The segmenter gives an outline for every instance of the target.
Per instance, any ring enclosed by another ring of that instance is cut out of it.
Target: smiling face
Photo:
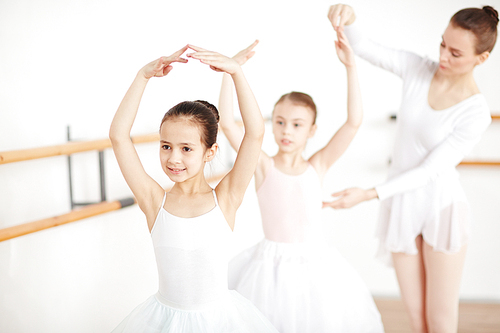
[[[273,123],[273,132],[275,140],[279,147],[280,151],[287,152],[300,152],[304,149],[308,139],[314,135],[317,126],[313,124],[314,118],[313,112],[307,107],[293,103],[287,99],[286,99],[276,105],[274,110],[272,119]]]
[[[181,182],[203,174],[205,163],[212,160],[215,155],[218,146],[215,143],[211,148],[207,149],[202,142],[199,129],[194,123],[184,118],[175,117],[168,120],[163,123],[160,131],[160,159],[163,170],[172,181],[177,182]]]
[[[442,75],[463,75],[472,72],[475,66],[482,63],[486,59],[484,54],[478,55],[475,51],[475,46],[476,40],[474,34],[470,31],[457,27],[450,23],[446,29],[442,37],[442,41],[440,48],[439,70]]]

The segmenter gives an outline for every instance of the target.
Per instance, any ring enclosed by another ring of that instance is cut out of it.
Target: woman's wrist
[[[366,191],[367,199],[365,200],[371,200],[377,198],[378,198],[378,194],[375,188],[371,188],[373,189],[364,190]]]
[[[348,74],[349,75],[353,75],[353,74],[357,75],[357,72],[355,60],[353,58],[353,60],[346,63],[344,65]]]
[[[354,11],[353,11],[351,16],[348,21],[346,21],[345,25],[348,26],[354,23],[356,19],[356,17]]]

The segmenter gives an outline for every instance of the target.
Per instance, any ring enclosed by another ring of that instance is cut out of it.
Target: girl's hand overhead
[[[235,59],[227,57],[216,52],[206,50],[202,48],[189,44],[188,47],[196,52],[188,54],[186,56],[198,60],[202,63],[209,65],[212,70],[219,72],[224,72],[228,74],[232,75],[239,71],[241,68],[237,61]]]
[[[342,31],[337,30],[337,39],[338,39],[335,43],[336,51],[340,61],[347,67],[351,67],[355,66],[355,64],[354,53],[344,32]]]
[[[256,52],[252,50],[259,42],[260,41],[256,40],[249,46],[243,50],[239,52],[234,56],[233,55],[233,59],[237,61],[240,66],[244,65],[255,53]]]
[[[174,62],[186,63],[189,61],[181,57],[184,52],[188,49],[187,45],[182,48],[171,55],[167,57],[166,56],[160,57],[160,58],[149,63],[142,68],[141,71],[144,76],[144,78],[149,79],[152,77],[162,77],[167,75],[173,68],[171,64]]]

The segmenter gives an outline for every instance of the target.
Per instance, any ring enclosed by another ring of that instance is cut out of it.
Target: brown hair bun
[[[495,19],[497,24],[498,24],[499,20],[499,16],[498,13],[493,7],[489,6],[484,6],[482,9],[492,17]]]

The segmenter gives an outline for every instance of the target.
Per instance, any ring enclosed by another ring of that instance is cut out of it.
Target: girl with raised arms
[[[255,170],[261,147],[264,131],[263,120],[254,97],[237,62],[220,54],[189,45],[167,57],[162,57],[144,66],[138,73],[117,111],[110,128],[110,136],[115,154],[123,175],[145,215],[152,239],[159,273],[159,290],[125,318],[113,332],[190,332],[194,333],[245,332],[277,332],[253,305],[236,292],[227,290],[227,243],[235,224],[235,214]],[[164,116],[160,126],[160,162],[164,171],[175,184],[168,193],[145,172],[130,138],[130,133],[144,90],[150,78],[166,76],[171,70],[173,62],[186,63],[182,55],[189,47],[196,52],[186,55],[200,61],[215,70],[224,72],[233,79],[245,128],[245,134],[233,168],[213,190],[204,177],[204,165],[213,159],[217,151],[218,110],[206,101],[182,102],[170,109]]]
[[[413,332],[457,332],[459,289],[469,233],[470,209],[455,168],[479,140],[491,121],[490,112],[484,96],[480,93],[473,76],[473,69],[486,61],[495,43],[497,34],[498,14],[491,6],[459,10],[451,19],[442,36],[439,61],[434,61],[409,52],[384,47],[366,38],[355,22],[354,10],[348,5],[338,4],[330,8],[329,19],[337,32],[345,30],[356,54],[375,65],[392,72],[403,79],[403,99],[397,118],[398,123],[388,181],[371,189],[351,188],[335,194],[340,199],[324,205],[336,208],[349,208],[361,202],[378,197],[381,201],[377,235],[380,241],[379,255],[394,265],[404,303],[410,316]]]
[[[362,106],[354,55],[344,34],[339,32],[335,43],[338,56],[346,68],[348,84],[348,105],[347,120],[326,145],[307,160],[302,156],[308,139],[316,132],[316,107],[311,97],[305,93],[293,92],[283,95],[276,104],[272,116],[273,133],[279,148],[278,153],[272,157],[262,151],[259,156],[255,176],[255,183],[262,219],[265,238],[256,245],[246,250],[232,260],[229,266],[229,287],[236,290],[253,302],[281,333],[344,333],[383,332],[380,316],[367,287],[352,266],[333,248],[327,246],[321,231],[321,213],[322,205],[321,182],[327,171],[344,152],[354,137],[362,121]],[[219,103],[222,130],[235,150],[240,152],[243,147],[243,132],[234,119],[232,107],[232,88],[229,75],[224,74]],[[255,43],[233,57],[242,65],[254,54]]]

